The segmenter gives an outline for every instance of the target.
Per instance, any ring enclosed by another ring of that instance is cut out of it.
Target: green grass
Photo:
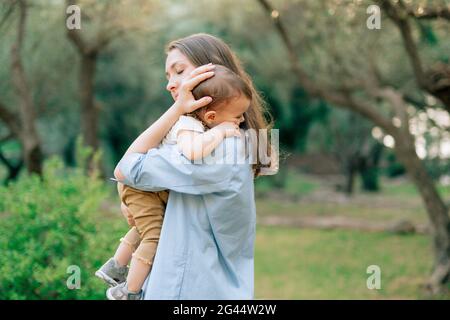
[[[265,178],[258,179],[256,184],[257,208],[259,216],[279,215],[288,216],[317,216],[321,217],[332,216],[337,216],[360,219],[377,222],[388,221],[408,220],[417,224],[428,224],[428,218],[424,204],[415,186],[408,179],[401,179],[393,180],[385,178],[381,178],[381,189],[378,193],[360,191],[360,181],[356,179],[354,195],[347,197],[341,192],[335,191],[335,186],[339,180],[331,180],[302,174],[295,171],[289,171],[284,188],[276,189],[272,187],[272,180]],[[450,203],[450,186],[435,184],[445,203]]]
[[[394,221],[405,219],[415,223],[424,223],[428,222],[425,210],[421,205],[408,207],[396,206],[376,207],[369,203],[356,203],[352,202],[337,204],[336,203],[299,201],[298,202],[282,201],[261,198],[257,200],[257,212],[259,216],[288,216],[292,217],[307,216],[309,217],[314,216],[318,217],[337,216],[359,219],[364,219],[369,222]]]
[[[416,187],[411,182],[407,181],[397,185],[387,183],[383,185],[383,193],[391,196],[408,197],[419,197],[420,195]],[[444,186],[437,183],[437,189],[440,195],[445,199],[450,200],[450,185]]]
[[[306,175],[301,174],[293,170],[290,170],[286,177],[286,180],[284,184],[281,188],[278,188],[278,190],[292,196],[302,195],[306,195],[310,194],[319,188],[321,186],[318,182]],[[255,180],[255,190],[257,194],[263,195],[272,191],[275,189],[276,183],[278,177],[274,176],[275,177],[261,177]]]
[[[327,231],[258,226],[255,259],[255,298],[260,299],[420,299],[426,298],[421,287],[430,271],[432,261],[429,237],[418,235],[400,236],[381,233],[364,233],[352,231]],[[381,269],[381,290],[367,290],[366,281],[369,276],[366,272],[368,265],[378,265]]]

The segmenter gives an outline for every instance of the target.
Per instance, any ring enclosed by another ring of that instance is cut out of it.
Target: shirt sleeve
[[[182,193],[195,194],[205,194],[235,189],[238,190],[239,186],[235,184],[237,174],[244,169],[250,170],[250,164],[246,163],[242,156],[243,145],[241,139],[237,137],[226,138],[215,150],[214,153],[196,162],[192,162],[183,156],[175,145],[161,145],[160,147],[151,149],[146,154],[134,153],[127,155],[119,162],[118,167],[125,178],[121,182],[134,188],[146,191],[159,191],[167,189]]]
[[[202,133],[206,130],[205,129],[202,123],[198,120],[190,116],[180,116],[179,120],[176,122],[167,135],[167,140],[171,143],[175,143],[177,142],[178,134],[181,130],[187,130]]]

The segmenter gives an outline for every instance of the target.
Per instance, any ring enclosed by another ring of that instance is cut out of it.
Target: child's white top
[[[182,130],[186,130],[193,131],[201,133],[205,132],[205,128],[201,121],[198,120],[191,116],[181,116],[178,120],[172,127],[163,140],[161,144],[176,144],[177,142],[178,132]]]

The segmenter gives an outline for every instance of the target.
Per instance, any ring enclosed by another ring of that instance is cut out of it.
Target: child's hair
[[[223,106],[232,99],[237,98],[243,95],[251,101],[252,99],[252,91],[248,84],[244,81],[234,72],[222,65],[216,65],[214,71],[214,76],[203,81],[192,90],[193,95],[197,100],[205,96],[210,96],[213,100],[204,108],[211,109],[217,109],[217,107]]]

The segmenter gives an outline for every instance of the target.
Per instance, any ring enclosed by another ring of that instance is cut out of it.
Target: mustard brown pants
[[[169,194],[169,191],[150,192],[138,190],[126,185],[119,183],[118,188],[120,199],[128,208],[135,222],[135,224],[120,241],[130,246],[133,252],[133,257],[138,259],[144,263],[152,266],[154,258],[159,240],[162,225]]]

